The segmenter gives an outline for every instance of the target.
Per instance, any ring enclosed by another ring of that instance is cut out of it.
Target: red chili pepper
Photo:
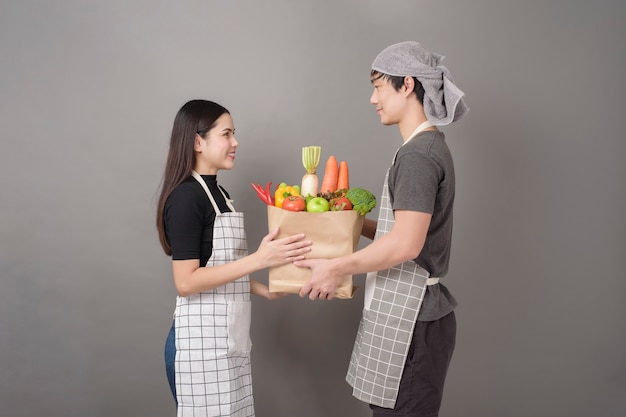
[[[266,199],[264,194],[257,184],[251,183],[251,185],[257,193],[258,197],[265,202],[266,202]]]
[[[271,190],[272,181],[271,183],[271,181],[267,183],[265,189],[265,193],[269,201],[270,206],[271,205],[274,205],[274,201],[273,194]]]
[[[273,205],[273,203],[271,197],[266,194],[264,189],[263,188],[260,184],[257,184],[251,183],[251,185],[257,193],[258,197],[267,204],[269,205]]]

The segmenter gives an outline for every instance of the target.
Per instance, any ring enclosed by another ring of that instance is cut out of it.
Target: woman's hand
[[[269,287],[255,280],[250,279],[250,290],[252,294],[260,296],[265,298],[269,300],[275,300],[283,297],[289,294],[285,292],[269,292]]]
[[[277,239],[279,229],[275,229],[263,238],[258,249],[255,254],[259,259],[264,268],[279,266],[288,263],[304,259],[304,255],[310,251],[311,241],[305,239],[305,234],[297,234]]]

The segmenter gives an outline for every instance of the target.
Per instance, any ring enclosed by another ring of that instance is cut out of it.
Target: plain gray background
[[[383,127],[370,104],[369,67],[376,54],[387,45],[410,38],[443,55],[472,112],[463,121],[443,129],[456,160],[458,184],[451,271],[444,281],[459,300],[457,348],[448,378],[441,416],[521,417],[528,416],[609,417],[626,416],[624,237],[626,233],[625,173],[626,5],[622,0],[585,2],[559,1],[278,1],[64,1],[2,0],[0,10],[0,416],[173,416],[175,412],[163,369],[163,344],[176,300],[168,257],[161,252],[154,224],[156,199],[174,115],[183,103],[192,98],[214,99],[232,110],[240,144],[235,170],[218,175],[246,216],[249,246],[254,249],[266,231],[264,207],[248,183],[298,182],[304,172],[300,158],[301,146],[321,145],[323,162],[331,153],[350,162],[352,184],[380,193],[384,172],[400,140],[396,127]],[[362,306],[362,289],[352,301],[312,302],[293,296],[273,302],[255,298],[253,306],[253,377],[258,417],[369,416],[367,406],[352,398],[344,377]],[[253,276],[266,282],[266,271]]]

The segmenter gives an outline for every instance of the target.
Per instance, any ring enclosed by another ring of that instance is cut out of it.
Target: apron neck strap
[[[203,188],[208,197],[211,202],[216,213],[222,214],[220,209],[202,177],[194,170],[192,170],[192,175],[196,180]],[[228,199],[220,187],[218,185],[218,189],[223,196],[225,200],[228,207],[234,212],[236,211],[233,206],[230,199]]]
[[[404,143],[408,142],[416,136],[422,131],[428,128],[433,126],[433,125],[430,121],[426,120],[418,126]]]
[[[410,141],[415,137],[422,131],[428,128],[433,126],[433,125],[430,121],[426,120],[417,127],[413,132],[404,142],[400,147],[404,146],[404,145]],[[397,149],[392,161],[392,164],[395,164],[396,158],[400,148]]]

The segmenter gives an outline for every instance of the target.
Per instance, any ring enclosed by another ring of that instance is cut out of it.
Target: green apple
[[[324,212],[329,211],[330,207],[328,200],[322,197],[314,197],[307,202],[306,209],[307,212]]]

